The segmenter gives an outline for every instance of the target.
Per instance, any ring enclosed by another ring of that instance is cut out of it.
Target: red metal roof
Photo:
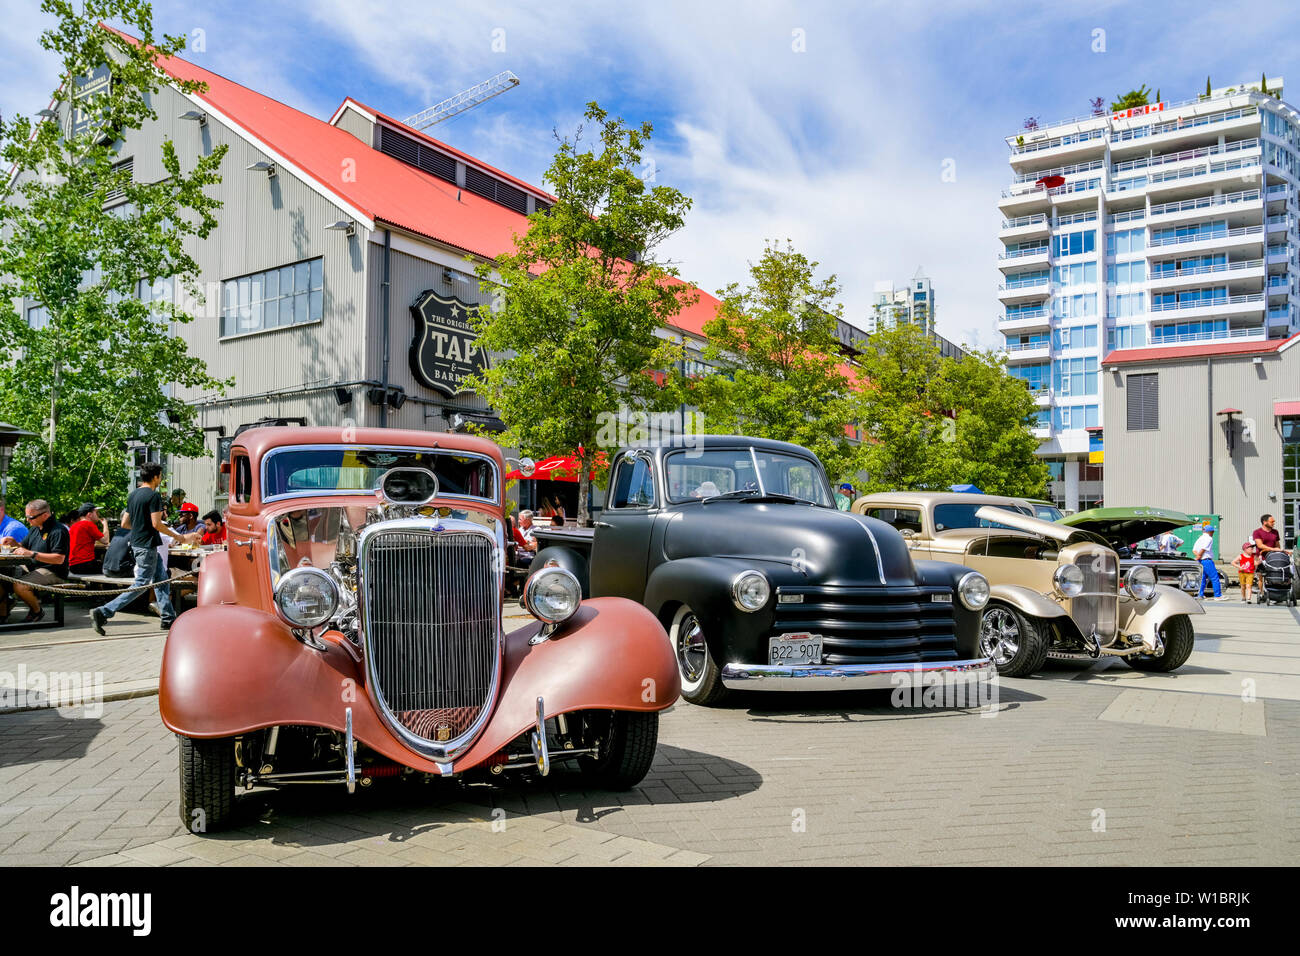
[[[1300,338],[1300,332],[1287,339],[1275,339],[1262,341],[1205,343],[1201,345],[1179,346],[1161,346],[1116,350],[1107,354],[1102,362],[1102,366],[1161,361],[1224,355],[1242,355],[1275,353]]]
[[[208,90],[194,94],[225,122],[236,127],[298,169],[306,177],[373,222],[386,223],[489,260],[514,249],[514,237],[528,229],[526,216],[455,186],[363,144],[350,133],[178,57],[159,57],[158,66],[174,79],[202,81]],[[700,289],[696,303],[683,309],[672,326],[703,338],[703,325],[715,316],[718,300]],[[459,156],[462,160],[544,196],[549,193],[495,170],[492,166],[384,116],[384,120]],[[113,30],[130,43],[139,42],[125,32]],[[359,108],[375,113],[357,102]]]
[[[1274,402],[1274,416],[1279,417],[1300,416],[1300,400],[1280,400]]]

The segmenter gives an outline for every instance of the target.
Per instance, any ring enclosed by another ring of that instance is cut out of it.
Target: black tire
[[[180,817],[187,830],[196,834],[216,831],[227,825],[233,815],[236,779],[234,738],[198,739],[181,736],[180,740]]]
[[[639,783],[647,774],[652,764],[657,744],[658,712],[612,711],[603,723],[605,728],[601,741],[600,753],[597,758],[579,757],[579,765],[583,774],[598,788],[612,790],[627,790]]]
[[[1041,669],[1045,661],[1049,643],[1049,625],[1044,621],[1028,616],[1010,605],[995,602],[989,604],[984,613],[980,627],[980,651],[993,660],[1000,676],[1011,677],[1029,676]],[[1015,644],[1015,652],[1000,652],[1004,641]]]
[[[688,605],[683,604],[677,608],[667,627],[669,642],[677,662],[681,684],[681,697],[689,702],[703,706],[713,706],[722,702],[728,694],[721,680],[721,671],[714,658],[704,637],[698,617]]]
[[[1163,630],[1165,649],[1161,656],[1137,655],[1126,656],[1124,660],[1129,666],[1139,671],[1158,672],[1170,672],[1180,667],[1186,662],[1193,650],[1195,637],[1194,628],[1188,615],[1177,615],[1166,620]]]

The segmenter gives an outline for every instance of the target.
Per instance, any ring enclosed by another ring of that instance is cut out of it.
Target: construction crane
[[[422,130],[475,107],[486,101],[519,85],[520,79],[511,71],[507,70],[499,73],[485,81],[462,91],[406,119],[404,124],[416,130]]]

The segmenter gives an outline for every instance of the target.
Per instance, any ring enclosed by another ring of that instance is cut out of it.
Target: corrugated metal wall
[[[1212,361],[1212,385],[1205,358],[1118,367],[1118,374],[1103,370],[1104,410],[1104,499],[1106,506],[1163,506],[1190,513],[1211,513],[1210,456],[1213,452],[1213,512],[1222,515],[1221,554],[1230,561],[1265,511],[1277,515],[1282,526],[1282,465],[1280,429],[1273,415],[1273,401],[1300,395],[1300,347],[1279,354],[1262,355],[1258,366],[1251,356],[1215,356]],[[1129,374],[1153,372],[1158,375],[1159,429],[1128,431],[1125,384]],[[1231,456],[1220,409],[1240,408]],[[1247,441],[1246,426],[1254,436]]]

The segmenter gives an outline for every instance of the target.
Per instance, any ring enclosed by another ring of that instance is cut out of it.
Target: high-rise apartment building
[[[925,276],[922,268],[918,268],[911,281],[899,287],[891,279],[875,283],[872,310],[867,323],[869,332],[891,327],[903,321],[918,325],[928,332],[934,332],[934,293],[930,279]]]
[[[1104,357],[1113,349],[1257,341],[1287,336],[1300,328],[1297,297],[1300,284],[1297,190],[1300,185],[1300,113],[1283,101],[1281,79],[1220,89],[1187,101],[1159,103],[1027,129],[1007,137],[1012,183],[1001,196],[999,330],[1004,335],[1010,372],[1028,382],[1038,398],[1040,450],[1052,468],[1052,495],[1066,508],[1083,509],[1101,501],[1104,436],[1101,432]]]

